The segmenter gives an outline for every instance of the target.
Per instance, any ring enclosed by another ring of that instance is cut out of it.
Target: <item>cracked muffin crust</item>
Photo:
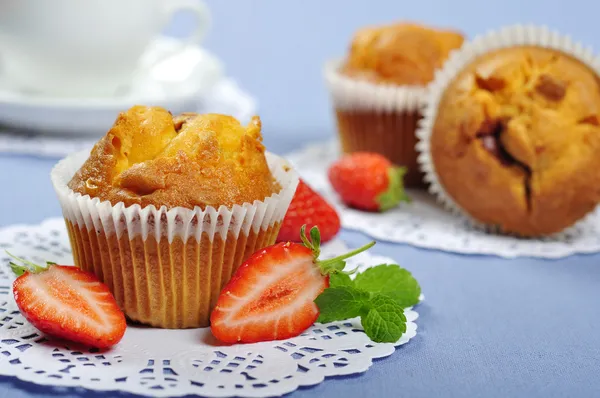
[[[279,190],[266,161],[262,140],[260,119],[255,116],[247,127],[242,126],[237,119],[230,116],[215,114],[202,115],[190,113],[173,117],[167,110],[157,107],[135,106],[119,115],[113,127],[94,147],[89,158],[69,183],[69,187],[76,192],[109,201],[114,205],[121,201],[127,206],[138,204],[144,207],[153,204],[157,209],[164,205],[168,208],[180,206],[188,208],[226,205],[230,207],[236,204],[251,203],[257,200],[261,201]]]
[[[349,54],[341,70],[345,74],[379,83],[391,83],[401,85],[425,85],[433,79],[435,70],[441,66],[448,56],[450,51],[461,46],[464,39],[460,33],[453,31],[430,28],[412,23],[398,23],[393,25],[363,28],[357,32],[352,42]]]
[[[494,51],[479,57],[457,75],[444,92],[440,102],[430,141],[432,158],[440,183],[455,203],[479,222],[499,227],[503,232],[527,236],[547,235],[561,231],[573,224],[595,208],[600,198],[600,80],[596,73],[581,62],[561,52],[537,47],[513,47]]]

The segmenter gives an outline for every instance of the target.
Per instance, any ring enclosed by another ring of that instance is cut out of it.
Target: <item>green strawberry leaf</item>
[[[300,236],[301,240],[305,247],[311,250],[315,259],[317,259],[320,254],[320,234],[318,228],[314,225],[309,232],[311,237],[310,241],[306,235],[306,224],[303,224],[300,230]]]
[[[349,286],[339,286],[341,287],[328,288],[316,298],[315,302],[320,311],[320,315],[316,322],[325,323],[357,317],[362,313],[363,309],[368,303],[370,297],[368,293],[353,288]]]
[[[373,241],[359,248],[353,250],[349,252],[331,259],[323,260],[317,260],[316,263],[320,268],[322,274],[326,275],[343,271],[346,264],[345,260],[365,251],[375,245],[375,242]],[[301,235],[302,237],[302,230]]]
[[[391,167],[388,172],[388,189],[380,194],[376,199],[379,204],[380,211],[385,211],[395,207],[401,202],[410,202],[410,199],[404,189],[404,185],[403,180],[404,176],[407,172],[407,167]]]
[[[317,227],[314,227],[309,231],[312,245],[316,248],[320,248],[321,244],[321,238],[319,230]],[[317,256],[315,257],[318,257],[318,253]]]
[[[369,310],[366,316],[361,316],[361,323],[366,334],[372,341],[380,343],[396,343],[406,331],[406,319],[402,307],[392,298],[382,294],[377,294],[370,299],[369,306]]]
[[[421,288],[416,280],[409,271],[395,264],[382,264],[377,266],[369,268],[363,272],[356,275],[354,282],[354,286],[359,289],[372,293],[382,293],[394,299],[400,306],[404,308],[412,306],[418,303],[421,292]]]
[[[30,273],[38,273],[46,271],[49,266],[57,264],[51,262],[47,262],[46,267],[41,266],[16,256],[7,251],[4,252],[19,263],[9,262],[10,267],[13,272],[17,277],[22,275],[27,272]]]
[[[331,288],[346,286],[352,287],[353,286],[353,282],[348,274],[346,273],[338,272],[340,273],[335,273],[330,275],[330,281],[329,279],[330,287]]]
[[[345,268],[346,262],[342,260],[337,260],[333,262],[323,263],[321,267],[321,272],[326,275],[333,275],[339,273]]]

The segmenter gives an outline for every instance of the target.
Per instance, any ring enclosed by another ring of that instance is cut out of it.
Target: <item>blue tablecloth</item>
[[[392,257],[415,274],[422,285],[427,300],[419,307],[419,335],[390,357],[377,361],[366,374],[329,379],[320,385],[293,392],[292,397],[438,397],[600,397],[600,255],[577,256],[551,261],[526,258],[507,260],[483,256],[467,256],[417,249],[409,246],[379,243],[373,252]],[[598,6],[588,2],[569,0],[569,12],[559,12],[558,1],[529,1],[507,0],[491,4],[467,0],[414,2],[318,0],[302,1],[213,1],[209,2],[215,15],[215,25],[207,45],[225,60],[228,70],[260,99],[267,146],[274,151],[282,154],[310,140],[325,139],[332,135],[333,126],[320,72],[321,63],[329,56],[342,54],[354,29],[366,23],[383,22],[406,18],[422,20],[435,24],[462,27],[471,34],[509,23],[531,21],[550,24],[590,44],[599,44],[597,24]],[[0,226],[16,223],[37,223],[48,217],[61,215],[47,174],[56,160],[4,155],[0,159]],[[87,397],[130,396],[126,394],[106,394],[77,389],[54,388],[24,383],[12,378],[0,377],[0,398],[41,397]],[[351,245],[365,243],[368,238],[358,233],[343,231],[341,236]],[[182,16],[171,29],[175,35],[183,34],[189,21]]]

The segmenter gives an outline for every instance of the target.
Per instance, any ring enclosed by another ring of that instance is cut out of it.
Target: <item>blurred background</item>
[[[329,58],[343,56],[355,30],[365,25],[410,20],[435,26],[461,29],[469,38],[507,24],[528,23],[544,24],[596,49],[600,49],[600,29],[598,19],[600,4],[591,0],[504,0],[500,1],[458,0],[301,0],[286,1],[276,0],[205,0],[213,16],[213,25],[204,43],[207,48],[222,59],[228,74],[235,78],[246,90],[257,98],[264,127],[267,144],[283,134],[300,134],[311,140],[321,139],[333,134],[334,126],[328,99],[321,74],[323,62]],[[183,36],[192,23],[190,15],[179,15],[168,29],[170,35]],[[285,147],[281,150],[294,149]]]
[[[208,7],[212,23],[200,46],[186,46],[197,56],[213,56],[224,67],[223,76],[237,83],[241,92],[256,100],[263,123],[266,143],[273,150],[283,154],[297,146],[299,136],[305,141],[321,140],[333,135],[334,126],[330,104],[322,76],[323,62],[333,57],[343,57],[356,30],[367,25],[411,21],[434,27],[456,29],[464,33],[468,40],[479,34],[508,25],[531,23],[548,26],[586,45],[600,48],[597,25],[598,3],[590,0],[505,0],[501,1],[443,0],[396,1],[390,0],[298,0],[294,1],[268,0],[142,0],[73,2],[69,0],[58,0],[53,3],[38,3],[34,0],[2,0],[0,6],[0,57],[10,59],[9,48],[22,54],[37,54],[37,50],[28,50],[17,39],[37,41],[30,46],[47,53],[28,63],[38,70],[20,78],[33,87],[52,81],[59,87],[80,87],[76,80],[85,68],[71,67],[73,73],[62,71],[70,80],[61,85],[57,79],[43,78],[48,71],[64,69],[69,63],[73,42],[96,56],[98,60],[88,72],[99,83],[102,69],[123,58],[126,41],[147,40],[156,35],[144,36],[143,28],[152,29],[153,8],[174,7],[181,3],[204,4]],[[0,73],[0,142],[0,153],[21,153],[61,157],[94,141],[110,127],[116,114],[134,103],[163,105],[151,100],[138,90],[134,100],[122,102],[117,98],[105,99],[87,95],[65,99],[48,97],[40,100],[26,91],[11,90],[13,77],[23,71],[19,64],[12,73]],[[171,19],[165,33],[178,39],[189,37],[199,25],[196,16],[188,10],[179,12]],[[184,98],[181,87],[167,86],[158,98]],[[185,70],[185,57],[170,65],[170,79],[178,79],[177,64]],[[192,89],[192,85],[183,78],[183,87],[188,87],[194,100],[208,101]],[[182,110],[167,101],[165,106],[177,113]],[[189,67],[197,72],[211,74],[201,67]],[[217,112],[237,115],[232,111],[218,109]],[[46,15],[53,12],[57,17],[49,20]],[[192,105],[184,110],[201,110]],[[83,32],[82,38],[72,32]],[[144,82],[138,87],[150,87]],[[115,45],[124,44],[119,51]]]

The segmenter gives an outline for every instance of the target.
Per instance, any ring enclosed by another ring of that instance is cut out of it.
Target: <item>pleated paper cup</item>
[[[416,133],[418,140],[417,146],[419,167],[425,176],[425,181],[429,186],[429,190],[446,209],[464,218],[473,226],[484,231],[495,233],[507,233],[495,225],[487,225],[474,218],[454,200],[440,181],[431,152],[431,139],[437,116],[440,103],[445,91],[459,73],[478,58],[493,51],[507,48],[520,47],[537,47],[555,50],[580,61],[600,76],[600,60],[594,53],[592,49],[572,40],[569,36],[564,35],[552,30],[545,26],[527,25],[513,25],[478,36],[458,50],[452,53],[442,68],[437,71],[434,79],[429,86],[422,110],[423,116]],[[507,231],[511,234],[518,235],[518,233]]]
[[[74,192],[67,184],[89,156],[89,152],[80,152],[62,160],[52,169],[51,178],[61,206],[68,230],[76,266],[93,273],[109,287],[126,316],[131,320],[161,328],[187,328],[208,326],[210,313],[222,288],[245,259],[255,252],[274,243],[298,183],[298,175],[284,159],[269,153],[266,156],[272,174],[281,187],[281,191],[263,200],[226,207],[189,208],[179,207],[172,208],[134,205],[126,208],[123,203],[114,204]]]
[[[421,115],[420,110],[427,91],[425,87],[389,84],[379,84],[346,76],[339,72],[341,61],[335,60],[325,64],[324,75],[336,115],[339,139],[343,153],[363,151],[380,153],[397,165],[408,167],[408,172],[404,179],[406,187],[423,187],[423,177],[418,166],[415,146],[417,142],[415,132]]]

